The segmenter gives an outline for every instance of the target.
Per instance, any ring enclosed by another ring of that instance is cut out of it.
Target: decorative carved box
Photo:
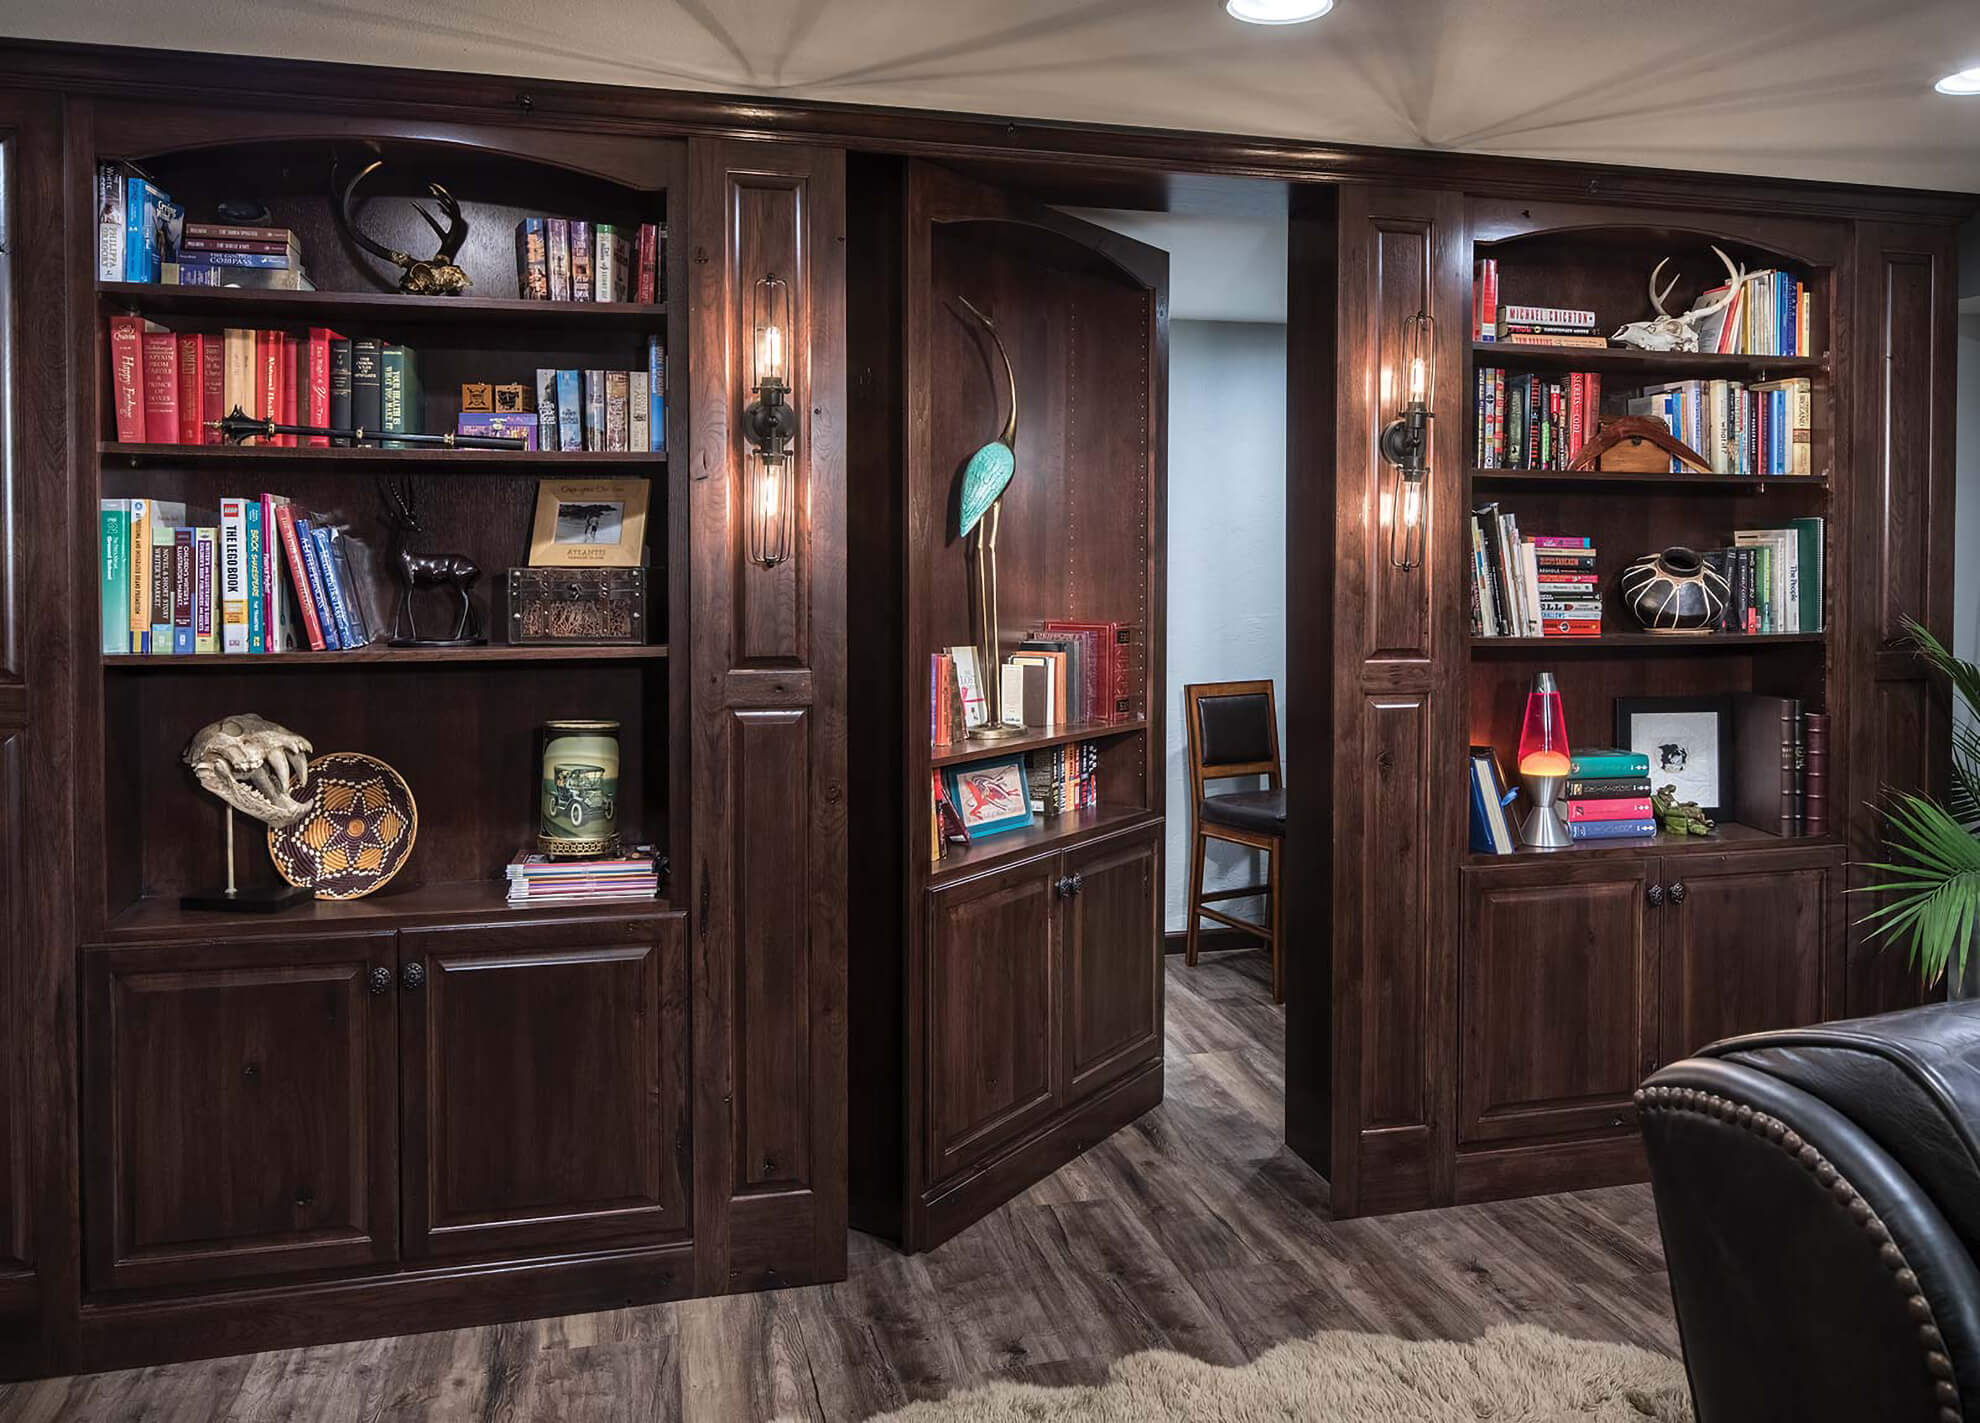
[[[599,644],[644,644],[647,640],[647,568],[577,568],[521,567],[508,570],[508,641],[514,645]]]

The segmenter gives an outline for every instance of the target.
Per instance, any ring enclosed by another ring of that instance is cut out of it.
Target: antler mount
[[[412,207],[434,232],[440,244],[432,258],[420,259],[376,241],[359,229],[354,212],[359,186],[384,165],[384,159],[375,159],[352,178],[340,195],[337,211],[342,229],[358,247],[402,269],[398,288],[403,294],[425,296],[454,296],[466,292],[472,281],[455,261],[470,228],[459,204],[443,186],[429,181],[425,188],[448,220],[445,226],[423,206],[415,202]]]

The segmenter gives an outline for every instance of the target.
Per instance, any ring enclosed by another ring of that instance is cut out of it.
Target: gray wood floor
[[[1285,1339],[1331,1327],[1463,1339],[1499,1322],[1529,1321],[1577,1335],[1677,1351],[1648,1188],[1625,1188],[1336,1224],[1327,1220],[1325,1183],[1279,1146],[1282,1013],[1270,1005],[1262,957],[1243,951],[1187,969],[1170,960],[1167,1098],[1161,1107],[941,1249],[911,1259],[868,1237],[854,1237],[850,1278],[842,1284],[0,1387],[0,1423],[344,1423],[348,1420],[519,1420],[582,1423],[793,1418],[843,1421],[996,1377],[1054,1384],[1092,1381],[1123,1354],[1158,1346],[1236,1364]]]

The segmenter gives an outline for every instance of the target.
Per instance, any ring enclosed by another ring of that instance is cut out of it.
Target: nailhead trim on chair
[[[1933,1385],[1940,1423],[1963,1423],[1954,1371],[1928,1300],[1923,1295],[1916,1276],[1880,1218],[1837,1169],[1782,1121],[1713,1093],[1690,1088],[1653,1086],[1637,1090],[1634,1098],[1639,1114],[1657,1111],[1688,1112],[1732,1123],[1773,1143],[1804,1166],[1878,1245],[1879,1257],[1903,1295],[1907,1314],[1918,1324],[1918,1337],[1925,1354],[1925,1367]]]

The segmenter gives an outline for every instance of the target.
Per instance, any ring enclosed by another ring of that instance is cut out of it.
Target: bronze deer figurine
[[[425,207],[413,203],[414,210],[433,230],[441,243],[433,257],[422,260],[373,240],[358,228],[354,212],[357,190],[364,181],[384,165],[384,159],[376,159],[358,172],[342,190],[336,212],[343,229],[357,246],[403,270],[398,289],[404,294],[422,296],[455,296],[464,293],[472,282],[455,261],[470,228],[457,200],[441,184],[427,183],[426,189],[449,220],[445,228]]]
[[[407,538],[423,531],[417,515],[416,490],[410,477],[402,489],[393,479],[380,480],[392,533],[387,556],[400,585],[394,616],[391,641],[393,646],[471,646],[485,643],[470,592],[480,573],[479,565],[465,554],[425,554],[412,551]],[[450,588],[460,601],[460,613],[451,637],[439,639],[419,637],[413,598],[419,588],[428,586]]]

